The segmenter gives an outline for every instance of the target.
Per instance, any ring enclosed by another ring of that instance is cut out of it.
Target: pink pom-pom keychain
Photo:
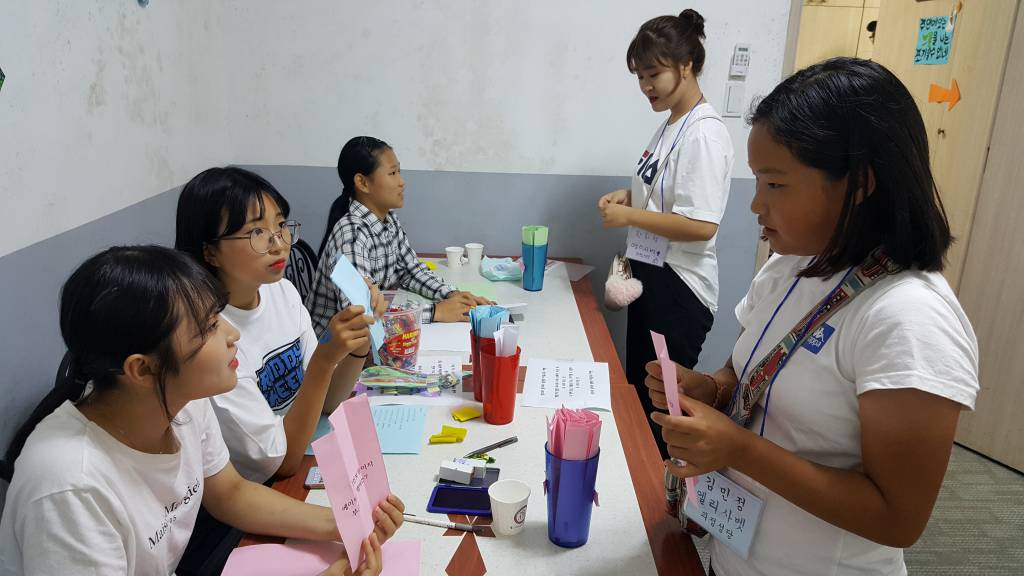
[[[614,312],[620,310],[639,298],[643,291],[643,284],[632,276],[628,260],[618,253],[613,259],[608,277],[605,286],[605,306]]]

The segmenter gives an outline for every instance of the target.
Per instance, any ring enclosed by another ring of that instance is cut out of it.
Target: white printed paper
[[[531,358],[528,363],[521,405],[526,406],[556,408],[565,407],[578,409],[583,408],[600,409],[611,411],[610,388],[610,379],[607,363],[571,361],[560,361],[536,358]]]
[[[436,375],[443,375],[453,373],[462,374],[463,370],[464,358],[460,356],[442,355],[433,356],[420,354],[417,359],[417,363],[414,370],[418,372]]]

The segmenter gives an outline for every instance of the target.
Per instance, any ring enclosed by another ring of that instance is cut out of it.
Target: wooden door
[[[1024,418],[1020,415],[1024,402],[1024,361],[1019,336],[1024,316],[1024,228],[1018,220],[1024,213],[1024,146],[1020,133],[1024,120],[1024,42],[1024,10],[1019,10],[992,134],[988,159],[980,190],[960,289],[959,298],[973,324],[979,340],[982,389],[974,412],[962,414],[957,438],[960,443],[1024,472]]]
[[[881,3],[873,59],[889,68],[906,84],[922,112],[929,136],[933,171],[956,241],[947,258],[946,276],[954,290],[958,289],[992,128],[996,104],[1019,0],[964,0],[953,34],[953,45],[947,65],[914,65],[914,58],[920,18],[932,16],[947,16],[956,0],[930,0],[920,2],[892,1]],[[928,102],[929,89],[932,83],[949,88],[953,79],[957,80],[962,99],[950,112],[946,105]]]
[[[872,59],[874,48],[874,41],[871,34],[868,30],[868,24],[873,21],[877,22],[879,15],[879,8],[875,7],[865,7],[861,19],[859,30],[859,39],[856,54],[857,58]]]
[[[810,65],[835,56],[852,56],[856,54],[860,31],[860,24],[863,8],[822,5],[806,5],[802,7],[794,70],[799,70]]]

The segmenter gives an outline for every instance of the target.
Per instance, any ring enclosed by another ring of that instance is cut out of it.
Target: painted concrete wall
[[[0,8],[0,65],[6,76],[0,95],[0,200],[7,214],[4,234],[0,235],[0,256],[108,214],[178,185],[203,166],[223,161],[229,135],[216,127],[221,116],[217,60],[207,57],[212,52],[211,3],[192,0],[184,2],[157,1],[144,10],[133,1],[104,2],[5,0]]]
[[[14,217],[0,240],[1,256],[167,190],[208,165],[233,163],[332,166],[341,143],[356,133],[374,134],[394,144],[406,169],[547,174],[625,176],[661,119],[652,113],[624,64],[625,47],[641,23],[653,16],[676,13],[685,6],[662,0],[633,3],[605,0],[478,2],[467,0],[393,3],[311,0],[298,4],[268,0],[156,1],[141,9],[134,1],[101,2],[7,0],[0,9],[6,30],[0,36],[0,64],[7,76],[0,100],[0,198]],[[752,57],[746,100],[768,91],[780,78],[790,4],[787,0],[694,0],[688,3],[707,17],[708,57],[702,83],[709,101],[722,110],[728,62],[735,42],[751,43]],[[746,128],[739,118],[726,120],[737,150],[735,177],[749,177],[745,159]]]

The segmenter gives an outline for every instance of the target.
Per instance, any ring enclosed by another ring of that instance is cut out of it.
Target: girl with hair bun
[[[643,23],[627,50],[626,64],[655,113],[669,112],[639,156],[632,178],[631,189],[620,189],[601,196],[598,205],[605,227],[630,227],[627,247],[642,237],[653,259],[637,260],[637,254],[627,251],[633,276],[643,284],[643,293],[628,306],[626,370],[628,381],[636,387],[643,406],[649,414],[654,408],[644,385],[645,365],[656,358],[649,331],[664,334],[671,359],[691,369],[697,362],[705,337],[711,328],[718,297],[718,274],[715,239],[726,206],[734,154],[731,139],[721,118],[704,97],[698,79],[705,62],[704,17],[690,8],[677,16],[660,16]],[[658,424],[649,423],[664,458],[668,456]]]

